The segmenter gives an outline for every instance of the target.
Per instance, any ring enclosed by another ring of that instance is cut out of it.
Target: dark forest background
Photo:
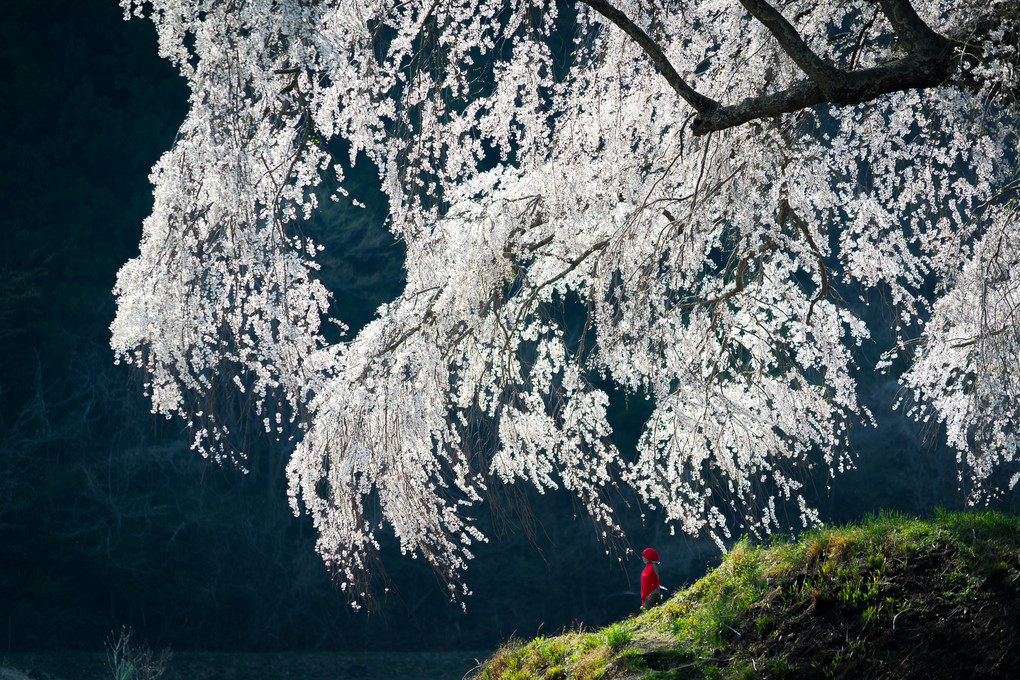
[[[426,565],[383,545],[379,596],[369,609],[354,613],[315,551],[311,523],[289,512],[283,470],[290,450],[269,438],[249,442],[250,473],[215,466],[191,451],[181,422],[154,417],[141,391],[141,376],[113,363],[108,327],[115,314],[111,289],[119,266],[136,253],[142,222],[151,207],[150,167],[169,146],[186,111],[187,89],[171,67],[156,56],[155,32],[147,21],[124,22],[114,0],[61,0],[7,5],[0,21],[0,119],[0,561],[0,646],[7,652],[53,649],[99,649],[111,631],[127,624],[154,646],[232,650],[319,649],[460,649],[493,647],[513,632],[526,637],[577,623],[598,626],[636,609],[639,562],[620,545],[606,547],[575,502],[564,494],[539,495],[514,487],[481,523],[491,542],[480,548],[468,574],[467,614],[444,597],[444,589]],[[811,493],[825,521],[846,521],[883,507],[923,515],[938,506],[960,508],[955,459],[929,434],[890,409],[897,387],[894,377],[868,377],[864,396],[883,426],[853,433],[859,467],[832,480],[815,479]],[[400,292],[401,247],[384,229],[385,207],[369,167],[355,177],[366,210],[334,206],[308,226],[326,246],[323,274],[337,298],[337,314],[356,331],[380,304]],[[632,498],[619,496],[620,519],[634,548],[655,545],[663,559],[663,583],[675,587],[698,576],[719,556],[712,543],[674,536],[650,513],[644,523]],[[616,395],[612,411],[624,446],[633,446],[646,404],[637,396]],[[868,368],[882,348],[867,347],[861,365]]]

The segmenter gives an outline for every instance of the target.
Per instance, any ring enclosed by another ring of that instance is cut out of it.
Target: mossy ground
[[[598,631],[571,631],[555,637],[541,637],[527,643],[512,640],[477,670],[475,680],[545,680],[748,678],[914,678],[937,679],[976,678],[1020,678],[1020,518],[987,512],[979,513],[939,513],[926,521],[884,513],[853,526],[818,528],[796,542],[738,543],[715,570],[658,608]]]

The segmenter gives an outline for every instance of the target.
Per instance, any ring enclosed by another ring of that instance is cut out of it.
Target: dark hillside
[[[942,514],[925,521],[884,514],[853,527],[819,529],[797,542],[757,546],[741,541],[710,574],[653,611],[595,632],[576,631],[527,643],[511,642],[479,669],[475,680],[638,678],[646,679],[727,678],[847,678],[1004,679],[1020,677],[1020,518],[987,512],[979,514]]]

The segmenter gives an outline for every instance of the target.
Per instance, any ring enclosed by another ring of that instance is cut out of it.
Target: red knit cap
[[[641,553],[642,557],[650,561],[660,561],[656,551],[651,548],[645,548]]]

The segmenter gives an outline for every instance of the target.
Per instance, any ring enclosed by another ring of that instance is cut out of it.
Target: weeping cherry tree
[[[628,486],[674,528],[724,541],[736,524],[764,533],[780,525],[777,506],[796,508],[806,524],[817,517],[801,493],[806,468],[837,472],[848,463],[848,426],[874,420],[857,396],[860,347],[872,333],[848,295],[876,291],[889,304],[895,341],[884,366],[908,366],[902,377],[912,416],[940,423],[959,458],[974,503],[1014,487],[1020,417],[1020,239],[1016,204],[1020,4],[997,0],[121,0],[126,13],[154,21],[161,53],[191,85],[190,109],[173,146],[153,168],[154,200],[137,256],[120,270],[112,344],[118,358],[144,370],[154,413],[183,416],[205,456],[244,461],[210,395],[228,388],[244,395],[270,434],[298,430],[288,471],[292,507],[314,518],[320,552],[344,583],[355,584],[382,531],[393,531],[404,551],[427,558],[458,597],[473,544],[485,540],[474,517],[493,485],[521,483],[575,493],[605,532],[617,531],[611,491]],[[387,227],[405,248],[404,290],[358,332],[331,343],[343,311],[317,273],[321,249],[302,227],[324,199],[359,203],[344,180],[359,160],[377,173],[389,203]],[[649,399],[652,408],[635,449],[618,450],[606,412],[613,389]]]

